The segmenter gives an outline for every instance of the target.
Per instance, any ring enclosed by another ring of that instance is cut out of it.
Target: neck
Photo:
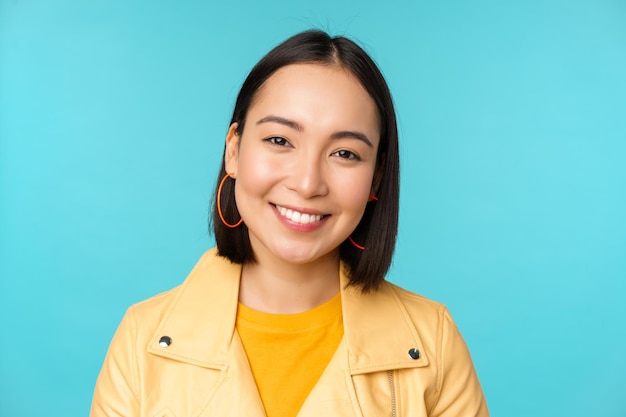
[[[240,302],[250,308],[263,312],[279,314],[292,314],[304,312],[320,305],[329,300],[339,292],[340,286],[338,253],[332,253],[311,263],[303,264],[293,264],[274,259],[268,259],[257,255],[257,263],[244,265],[242,269],[239,297]]]

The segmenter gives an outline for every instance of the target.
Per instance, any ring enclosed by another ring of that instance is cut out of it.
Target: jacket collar
[[[235,325],[238,301],[238,294],[241,265],[232,263],[225,258],[218,256],[215,248],[206,252],[177,291],[148,345],[148,351],[153,354],[204,367],[223,370],[227,365],[228,354],[234,339]],[[359,374],[392,369],[427,366],[428,362],[419,335],[397,293],[394,286],[385,282],[378,291],[363,295],[358,288],[347,287],[348,279],[342,266],[341,271],[341,291],[344,326],[344,336],[348,350],[348,365],[352,374]],[[416,347],[422,354],[416,361],[410,358],[407,351]],[[161,336],[169,336],[172,343],[167,347],[159,346]]]

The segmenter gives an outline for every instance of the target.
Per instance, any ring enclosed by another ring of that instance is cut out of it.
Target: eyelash
[[[275,146],[281,146],[281,147],[285,146],[290,145],[289,141],[286,139],[285,138],[276,136],[277,137],[270,137],[263,140]],[[277,141],[282,141],[282,143],[277,143]]]
[[[353,152],[348,150],[343,149],[335,152],[330,155],[335,155],[342,159],[360,161],[361,159],[357,154]],[[282,137],[278,136],[270,137],[263,140],[275,146],[282,147],[291,146],[290,142],[286,139]]]
[[[337,155],[339,157],[343,159],[360,161],[362,159],[355,153],[344,149],[334,152],[333,155]],[[347,155],[345,154],[349,155],[347,157],[341,155]]]

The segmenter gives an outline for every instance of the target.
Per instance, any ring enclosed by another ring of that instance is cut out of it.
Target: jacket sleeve
[[[91,408],[90,417],[134,417],[139,415],[138,387],[139,383],[136,355],[136,325],[131,306],[122,320],[112,340],[105,358],[104,363],[97,380]]]
[[[440,316],[439,334],[438,371],[438,398],[428,415],[432,417],[489,417],[489,413],[484,396],[467,347],[461,335],[447,309],[443,309]]]

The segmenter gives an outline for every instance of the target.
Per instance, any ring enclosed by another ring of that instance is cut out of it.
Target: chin
[[[279,257],[284,261],[296,265],[302,265],[311,263],[322,260],[328,256],[330,252],[324,252],[314,248],[308,247],[301,247],[297,248],[291,247],[276,251],[275,255]]]
[[[317,257],[310,253],[287,253],[280,256],[285,262],[290,263],[296,265],[302,265],[310,263],[316,261],[321,257]]]

